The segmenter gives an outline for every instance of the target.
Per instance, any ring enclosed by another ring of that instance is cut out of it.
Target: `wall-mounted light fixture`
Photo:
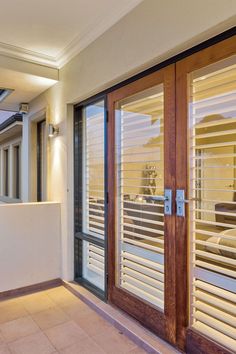
[[[57,135],[58,135],[59,131],[59,127],[55,127],[54,125],[50,123],[48,127],[48,135],[49,137],[53,137]]]

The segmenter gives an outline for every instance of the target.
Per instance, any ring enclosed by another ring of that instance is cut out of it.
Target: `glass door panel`
[[[117,253],[116,262],[116,282],[117,286],[125,289],[142,299],[163,310],[164,306],[164,202],[156,200],[158,196],[164,198],[164,116],[164,98],[163,83],[152,88],[117,102],[115,111],[116,117],[116,158],[117,180],[117,221],[116,244]]]
[[[109,194],[108,211],[108,243],[109,255],[108,268],[109,300],[117,306],[126,311],[153,331],[171,342],[175,343],[175,273],[175,216],[170,212],[174,207],[174,199],[170,194],[175,191],[175,70],[173,65],[134,82],[113,92],[108,95],[109,118],[108,137],[108,190]]]
[[[104,100],[95,104],[89,105],[83,109],[83,141],[84,143],[83,152],[83,225],[82,232],[87,235],[100,239],[104,239],[105,231],[104,202],[104,123]],[[83,240],[83,278],[84,278],[99,288],[104,290],[104,248],[97,245],[91,242]]]
[[[103,101],[93,105],[87,106],[83,112],[84,116],[83,121],[84,136],[83,171],[83,191],[84,189],[83,198],[84,211],[83,224],[83,232],[98,238],[104,239],[104,104]]]
[[[191,266],[190,279],[190,322],[193,327],[202,333],[232,350],[236,348],[235,316],[236,290],[236,159],[236,56],[196,71],[190,73],[189,136],[189,186],[190,206],[189,210],[190,262]]]
[[[105,289],[105,257],[104,250],[106,230],[105,225],[105,152],[105,118],[104,99],[97,102],[83,106],[78,110],[77,117],[78,120],[76,128],[77,140],[75,140],[75,146],[78,152],[78,159],[76,162],[80,172],[78,176],[78,185],[76,205],[78,205],[76,212],[76,224],[75,222],[77,251],[76,256],[78,264],[78,274],[77,278],[83,281],[83,283],[89,283],[89,288],[91,285],[104,293]]]

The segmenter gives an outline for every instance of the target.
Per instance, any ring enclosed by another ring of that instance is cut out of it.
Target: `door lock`
[[[185,191],[181,189],[182,190],[178,189],[176,191],[176,215],[181,217],[185,217],[185,203],[189,203],[189,200],[186,200],[185,197]]]
[[[172,215],[172,190],[170,189],[165,189],[164,192],[164,196],[152,196],[151,199],[157,201],[164,201],[164,214],[167,215]]]

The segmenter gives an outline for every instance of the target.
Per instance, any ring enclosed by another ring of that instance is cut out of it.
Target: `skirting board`
[[[61,279],[59,278],[55,279],[31,285],[15,289],[9,290],[2,292],[0,292],[0,301],[3,300],[5,300],[9,298],[15,297],[32,293],[49,289],[55,287],[63,285],[63,283]]]

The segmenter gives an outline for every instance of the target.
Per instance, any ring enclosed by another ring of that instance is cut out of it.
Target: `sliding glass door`
[[[76,257],[77,277],[86,284],[93,287],[102,294],[105,290],[105,259],[104,254],[106,234],[105,209],[105,120],[104,99],[90,104],[86,105],[78,109],[75,124],[75,156],[77,160],[76,183],[77,188],[75,192],[76,201],[75,218],[76,222],[75,226],[76,230],[75,236],[76,248]]]
[[[115,91],[109,95],[109,144],[109,182],[109,250],[111,250],[109,264],[109,293],[111,301],[134,316],[160,335],[174,341],[175,319],[171,311],[174,307],[174,285],[175,281],[174,272],[174,218],[173,214],[174,166],[175,143],[170,147],[170,137],[174,137],[175,127],[174,102],[174,67],[172,66]]]

